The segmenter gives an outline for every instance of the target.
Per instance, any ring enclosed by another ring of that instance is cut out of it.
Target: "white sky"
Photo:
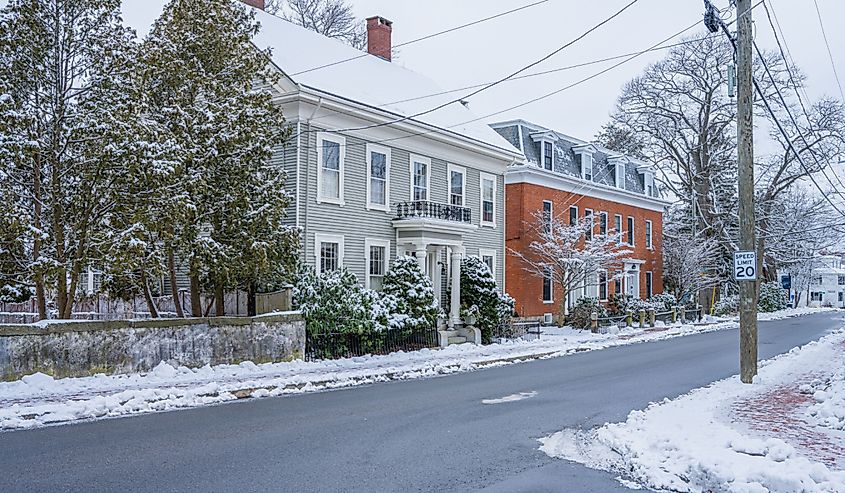
[[[597,3],[578,0],[550,0],[545,3],[501,18],[402,48],[397,62],[430,77],[446,90],[495,80],[554,50],[618,10],[630,0],[603,0]],[[702,0],[642,0],[596,32],[532,70],[546,70],[642,50],[702,19],[703,4]],[[623,84],[643,71],[647,64],[661,58],[661,51],[644,55],[586,83],[547,99],[495,117],[489,121],[523,118],[583,139],[591,139],[608,117]],[[380,15],[393,21],[393,45],[531,3],[535,0],[428,0],[424,2],[389,0],[350,0],[360,18]],[[780,19],[787,44],[796,62],[808,76],[808,92],[812,99],[824,94],[840,96],[823,40],[812,0],[767,0]],[[472,98],[469,107],[481,117],[567,85],[616,63],[603,63],[501,85]],[[841,78],[845,81],[845,31],[838,26],[845,15],[845,3],[841,0],[817,0],[824,16],[826,29]],[[123,0],[125,20],[143,36],[160,13],[165,0]],[[777,49],[761,5],[754,11],[758,42],[764,48]],[[689,34],[703,34],[704,26],[692,30]],[[718,6],[727,6],[729,0],[715,0]]]

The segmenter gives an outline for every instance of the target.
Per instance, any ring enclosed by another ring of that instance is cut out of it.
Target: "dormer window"
[[[593,181],[594,174],[593,163],[594,163],[593,156],[597,150],[596,147],[591,144],[586,144],[573,147],[573,152],[580,157],[580,174],[582,179],[589,181]]]
[[[545,140],[542,144],[542,164],[544,169],[549,170],[553,170],[553,144]]]
[[[637,170],[643,177],[643,182],[644,192],[646,196],[652,197],[656,196],[655,195],[654,173],[652,168],[646,165],[641,165],[643,166],[638,166]]]
[[[556,134],[551,131],[543,131],[539,132],[535,132],[530,135],[533,141],[538,144],[539,150],[539,161],[538,165],[545,170],[554,171],[555,142],[558,140]]]
[[[614,167],[614,186],[621,189],[626,189],[626,166],[629,160],[623,156],[608,158],[608,162]]]

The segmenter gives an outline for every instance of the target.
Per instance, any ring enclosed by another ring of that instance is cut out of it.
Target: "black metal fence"
[[[428,201],[412,201],[398,203],[396,206],[397,217],[401,219],[412,218],[428,218],[459,222],[470,223],[472,218],[470,208],[447,204]]]
[[[306,325],[306,350],[305,359],[309,361],[355,357],[371,354],[387,354],[398,351],[413,351],[425,348],[438,347],[438,335],[436,329],[398,329],[378,331],[368,330],[357,330],[354,323],[344,324],[319,323],[311,322]]]
[[[541,335],[541,325],[539,321],[512,321],[507,323],[496,326],[492,331],[491,337],[493,341],[502,340],[514,340],[518,339],[533,340],[539,339]]]

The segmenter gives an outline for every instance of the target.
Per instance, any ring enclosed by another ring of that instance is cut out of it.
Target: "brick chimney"
[[[376,56],[391,62],[392,44],[391,38],[392,32],[392,22],[380,16],[376,16],[367,19],[367,37],[368,53]]]
[[[240,0],[244,3],[250,6],[257,8],[261,10],[265,10],[265,0]]]

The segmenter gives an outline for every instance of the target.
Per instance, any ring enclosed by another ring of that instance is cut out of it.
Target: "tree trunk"
[[[224,289],[221,283],[215,286],[215,302],[215,316],[221,317],[225,315],[225,310]]]
[[[254,281],[250,281],[247,285],[247,315],[252,317],[256,316],[257,312],[256,307],[256,284]]]
[[[200,296],[200,283],[198,275],[192,267],[190,274],[190,287],[191,309],[192,317],[198,318],[202,317],[202,310]]]
[[[159,318],[159,314],[151,293],[149,286],[148,280],[144,269],[140,270],[140,281],[142,290],[151,318]]]
[[[184,318],[184,313],[179,295],[178,283],[177,283],[174,253],[172,247],[168,245],[167,248],[167,259],[168,275],[171,292],[177,317]]]

